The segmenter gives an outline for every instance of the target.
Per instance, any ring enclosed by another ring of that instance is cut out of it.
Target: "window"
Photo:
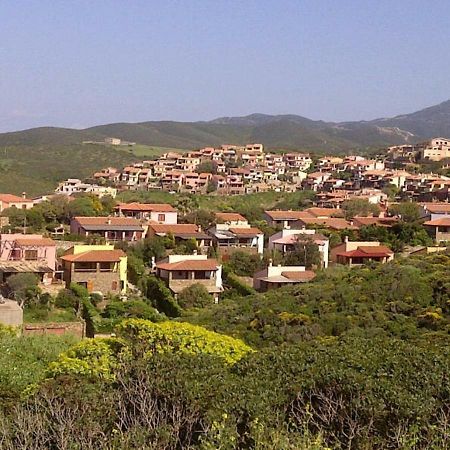
[[[165,220],[165,214],[158,214],[158,221],[160,222],[164,222]]]
[[[25,260],[29,261],[32,260],[37,260],[38,258],[38,251],[36,250],[25,250]]]

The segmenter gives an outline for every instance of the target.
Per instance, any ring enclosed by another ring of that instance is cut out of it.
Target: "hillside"
[[[364,152],[389,145],[418,141],[435,136],[450,136],[450,100],[410,114],[367,121],[337,123],[311,120],[302,116],[253,114],[245,117],[223,117],[207,122],[187,122],[159,121],[136,123],[116,123],[97,126],[81,130],[51,127],[45,127],[0,134],[0,190],[18,193],[24,190],[32,194],[42,193],[53,189],[57,181],[69,177],[83,177],[95,170],[108,165],[120,166],[130,162],[136,158],[161,152],[165,149],[193,149],[205,146],[218,146],[224,143],[244,144],[250,142],[261,142],[269,149],[279,149],[333,153],[342,153],[354,151]],[[85,145],[80,144],[88,140],[100,141],[111,136],[138,143],[137,151],[127,148]]]
[[[267,148],[278,148],[333,152],[339,152],[357,149],[361,150],[399,143],[416,141],[438,135],[450,136],[450,100],[410,114],[370,121],[362,121],[337,123],[311,120],[298,115],[276,115],[254,114],[243,117],[225,117],[206,122],[187,122],[159,121],[136,123],[116,123],[97,126],[81,130],[45,127],[9,133],[0,134],[0,146],[17,145],[54,145],[77,144],[85,140],[102,140],[109,135],[146,145],[185,149],[191,149],[204,146],[231,143],[263,142]]]
[[[113,148],[93,145],[69,144],[67,145],[21,145],[2,147],[0,151],[0,192],[6,192],[18,194],[24,191],[30,196],[52,192],[59,181],[72,177],[87,177],[93,172],[105,166],[121,166],[138,159],[127,150],[120,150]]]

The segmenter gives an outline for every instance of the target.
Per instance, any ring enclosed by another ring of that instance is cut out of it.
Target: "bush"
[[[207,306],[213,303],[213,298],[209,293],[205,286],[199,283],[196,283],[192,285],[183,289],[178,295],[177,299],[178,303],[181,307],[185,309],[190,308],[199,308]]]
[[[143,277],[140,281],[139,287],[145,296],[158,311],[163,313],[170,317],[179,317],[182,311],[180,307],[170,291],[162,281],[153,275]]]

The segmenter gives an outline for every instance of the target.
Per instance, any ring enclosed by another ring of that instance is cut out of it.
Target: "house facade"
[[[68,288],[71,283],[76,283],[87,288],[88,292],[93,292],[118,294],[126,292],[127,288],[127,255],[121,250],[115,250],[113,245],[76,245],[67,250],[61,258],[63,270],[63,278]]]
[[[176,224],[178,215],[177,210],[168,204],[153,204],[133,202],[134,203],[120,203],[115,207],[118,216],[140,219],[143,219],[162,224]]]
[[[117,217],[78,217],[71,218],[70,229],[70,233],[85,237],[92,236],[99,236],[104,238],[108,242],[114,242],[121,241],[134,242],[138,241],[144,237],[145,231],[139,220],[135,218]]]
[[[394,256],[394,252],[387,247],[376,241],[369,241],[365,242],[359,241],[348,241],[348,237],[344,243],[332,249],[330,253],[331,255],[331,260],[336,263],[352,266],[356,266],[372,262],[386,263],[393,260]]]
[[[255,274],[253,280],[253,285],[254,289],[263,292],[281,287],[300,283],[309,282],[315,278],[315,272],[308,270],[303,266],[280,266],[282,265],[275,266],[270,263],[267,268]]]
[[[220,294],[223,290],[222,281],[222,267],[216,259],[208,259],[206,255],[196,255],[170,255],[164,260],[156,264],[156,276],[165,282],[168,288],[172,291],[175,296],[184,289],[194,284],[200,284],[204,286],[217,302]]]
[[[56,245],[53,240],[37,234],[0,234],[0,281],[5,281],[8,276],[19,273],[32,273],[36,275],[43,284],[51,284],[56,267]]]

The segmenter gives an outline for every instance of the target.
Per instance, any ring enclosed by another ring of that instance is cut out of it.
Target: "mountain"
[[[269,148],[296,149],[314,151],[338,152],[357,149],[362,150],[380,147],[393,144],[418,141],[435,136],[450,136],[450,100],[440,104],[409,114],[369,121],[344,122],[338,123],[312,120],[298,115],[277,115],[253,114],[243,117],[225,117],[203,122],[187,122],[159,121],[136,123],[117,123],[102,125],[80,130],[46,127],[0,134],[0,146],[23,145],[55,145],[78,144],[86,140],[102,140],[106,137],[112,136],[146,145],[186,149],[190,149],[226,143],[244,144],[250,142],[262,142]]]

